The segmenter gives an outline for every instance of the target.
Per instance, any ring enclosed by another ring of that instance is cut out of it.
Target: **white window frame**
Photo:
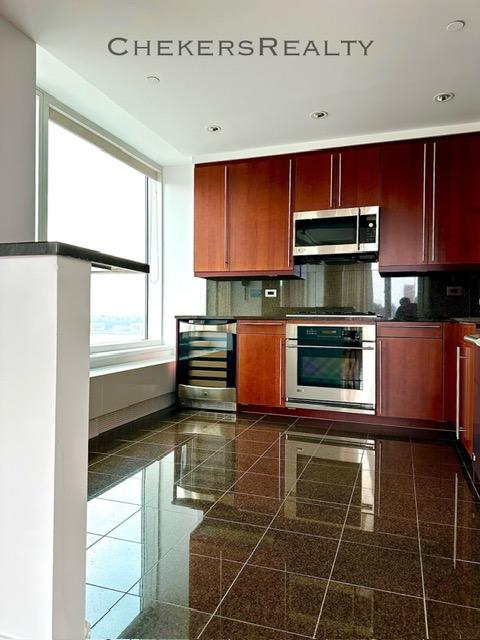
[[[146,178],[148,210],[146,235],[147,261],[151,267],[151,272],[146,279],[146,339],[134,342],[92,345],[90,349],[91,369],[124,367],[131,368],[133,363],[145,365],[171,360],[173,356],[172,347],[164,344],[163,329],[163,313],[164,307],[163,290],[163,226],[162,203],[162,167],[102,128],[68,107],[40,88],[36,88],[39,101],[38,124],[38,170],[36,228],[36,240],[41,241],[47,239],[48,220],[48,129],[50,108],[57,111],[118,148],[136,160],[148,166],[158,177],[154,181],[150,176]],[[154,332],[150,330],[153,326],[158,329]]]

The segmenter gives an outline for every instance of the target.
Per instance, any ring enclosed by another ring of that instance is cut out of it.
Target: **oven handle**
[[[331,349],[354,350],[360,350],[364,351],[371,350],[375,350],[375,347],[360,347],[338,346],[329,346],[307,345],[296,345],[286,344],[287,348],[298,349],[302,348],[317,349]]]

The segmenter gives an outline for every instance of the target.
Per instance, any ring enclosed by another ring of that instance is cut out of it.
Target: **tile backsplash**
[[[207,315],[220,315],[272,317],[284,317],[287,313],[324,307],[343,309],[347,312],[373,312],[383,317],[408,320],[416,318],[433,319],[445,319],[453,317],[479,316],[479,278],[478,274],[450,273],[439,273],[422,276],[406,276],[384,277],[380,276],[377,263],[335,264],[304,264],[303,271],[304,278],[299,280],[261,280],[207,281]],[[265,290],[276,290],[276,297],[266,297]]]

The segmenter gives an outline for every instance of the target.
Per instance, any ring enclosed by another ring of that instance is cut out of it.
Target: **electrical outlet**
[[[463,294],[463,288],[460,286],[447,286],[446,289],[446,295],[449,296],[462,296]]]
[[[276,298],[277,296],[277,289],[266,289],[265,292],[265,297],[270,298]]]

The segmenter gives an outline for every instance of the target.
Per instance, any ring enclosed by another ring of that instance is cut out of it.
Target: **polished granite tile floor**
[[[87,618],[92,626],[90,638],[181,639],[280,639],[309,638],[361,640],[479,639],[480,635],[480,499],[470,479],[470,471],[449,434],[417,430],[391,431],[374,426],[248,414],[233,415],[180,410],[149,417],[90,441],[87,555]]]

